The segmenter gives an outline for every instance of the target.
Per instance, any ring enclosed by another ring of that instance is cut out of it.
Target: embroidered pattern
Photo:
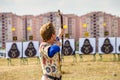
[[[90,43],[89,39],[85,39],[83,45],[81,49],[81,52],[85,54],[91,54],[89,53],[93,52],[93,48]]]
[[[15,43],[13,43],[9,51],[8,52],[8,56],[11,58],[15,58],[19,57],[20,53],[17,47],[17,44]]]
[[[31,41],[28,45],[27,49],[25,51],[25,55],[29,57],[34,57],[35,56],[37,51],[36,50],[34,47],[34,45]]]
[[[66,40],[64,45],[63,46],[63,54],[66,55],[71,55],[73,52],[73,50],[70,44],[70,41],[68,40]]]
[[[60,61],[58,58],[59,56],[57,52],[52,58],[49,57],[47,52],[49,48],[50,45],[46,44],[48,43],[44,43],[40,45],[40,46],[41,60],[43,72],[43,74],[47,74],[52,76],[56,75],[54,76],[60,76],[61,75],[60,71],[59,67],[60,69],[60,63],[59,65]]]
[[[108,54],[112,52],[113,51],[113,47],[109,39],[107,38],[106,38],[101,48],[101,51],[105,53],[106,54]]]

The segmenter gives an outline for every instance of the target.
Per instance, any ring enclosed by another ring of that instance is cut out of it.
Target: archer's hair
[[[44,42],[45,40],[45,42],[48,41],[50,38],[51,40],[52,34],[55,34],[55,28],[51,22],[49,22],[47,23],[42,26],[41,26],[40,30],[40,34]]]

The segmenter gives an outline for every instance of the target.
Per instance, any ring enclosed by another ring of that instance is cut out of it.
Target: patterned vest
[[[60,58],[59,54],[61,53],[56,53],[51,59],[48,55],[48,49],[51,45],[45,42],[42,42],[40,46],[40,52],[41,58],[41,62],[43,73],[44,74],[45,74],[56,77],[60,77],[61,75],[61,67]]]

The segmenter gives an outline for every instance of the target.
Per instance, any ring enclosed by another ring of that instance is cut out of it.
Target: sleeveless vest
[[[44,74],[45,74],[55,77],[60,77],[61,75],[61,71],[60,68],[61,70],[61,65],[59,55],[60,53],[59,52],[57,53],[51,58],[48,56],[48,50],[51,45],[45,42],[42,42],[40,46],[40,52],[41,58],[41,62],[43,73]]]

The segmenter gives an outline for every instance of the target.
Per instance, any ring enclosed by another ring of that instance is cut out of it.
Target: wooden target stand
[[[80,62],[83,61],[83,56],[84,54],[79,54],[79,57],[80,57]],[[95,54],[92,54],[93,55],[93,58],[92,61],[96,61],[96,53]],[[90,55],[91,55],[91,54]]]
[[[20,65],[28,65],[29,60],[28,62],[28,58],[25,57],[21,57],[20,60]],[[12,62],[12,59],[15,59],[13,58],[7,58],[8,67],[9,66],[13,64]],[[38,56],[36,57],[37,61],[37,62],[35,63],[40,64],[40,57]]]
[[[100,59],[99,60],[99,61],[103,61],[103,54],[99,54]],[[116,61],[117,60],[116,55],[117,54],[113,54],[113,61]],[[108,37],[109,33],[108,31],[105,31],[104,34],[105,37]],[[120,61],[120,55],[118,53],[118,61]],[[109,52],[108,54],[110,54]],[[115,42],[115,44],[116,44],[116,43]]]
[[[28,58],[24,57],[23,57],[21,58],[20,59],[20,64],[24,65],[27,64],[28,66],[29,62]],[[36,57],[37,61],[36,64],[40,64],[40,57],[38,56]]]
[[[118,61],[120,61],[120,54],[118,54]]]
[[[21,57],[20,60],[20,64],[24,65],[27,64],[28,66],[28,59],[25,57]]]
[[[8,66],[12,65],[11,60],[12,59],[8,58],[7,59]]]
[[[117,61],[116,53],[115,55],[114,53],[113,56],[113,60],[111,61]],[[99,61],[103,61],[103,54],[99,54],[100,59],[99,60]],[[120,54],[117,54],[118,55],[118,61],[120,61]],[[108,54],[110,54],[109,52]]]
[[[89,32],[86,32],[84,33],[85,38],[88,38],[90,35]],[[80,57],[80,61],[83,61],[83,56],[84,54],[79,54],[79,57]],[[93,55],[93,60],[92,61],[96,61],[96,53],[95,54],[92,54]],[[87,27],[87,24],[83,24],[83,26],[85,28]],[[91,55],[91,54],[90,55]]]
[[[76,63],[77,62],[77,58],[75,50],[74,50],[72,55],[73,57],[73,63]]]

